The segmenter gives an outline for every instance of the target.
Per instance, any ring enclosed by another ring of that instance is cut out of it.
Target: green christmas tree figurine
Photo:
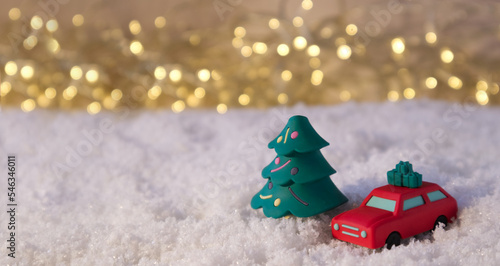
[[[290,214],[300,217],[307,217],[319,214],[349,201],[338,189],[329,177],[336,172],[321,154],[320,149],[330,144],[320,137],[311,125],[305,116],[292,116],[282,132],[273,140],[269,143],[268,147],[275,150],[278,156],[272,162],[262,170],[262,177],[268,180],[266,185],[252,198],[251,205],[253,209],[262,208],[267,217],[279,218]]]

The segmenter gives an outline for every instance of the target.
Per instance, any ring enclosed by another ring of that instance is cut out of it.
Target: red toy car
[[[439,222],[445,225],[457,216],[457,201],[437,184],[423,181],[421,186],[417,188],[412,188],[390,185],[386,185],[375,189],[369,194],[358,208],[340,214],[333,218],[331,224],[333,237],[345,241],[373,249],[380,248],[386,244],[389,249],[394,245],[399,245],[401,240],[433,229]]]

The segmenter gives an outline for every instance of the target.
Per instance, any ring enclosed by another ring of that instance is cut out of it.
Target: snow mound
[[[500,260],[500,238],[498,204],[500,200],[500,165],[498,161],[500,146],[500,108],[420,100],[410,102],[388,103],[351,103],[330,107],[309,107],[277,108],[264,111],[252,110],[230,110],[225,116],[209,111],[186,111],[182,113],[143,111],[104,113],[93,116],[81,112],[67,113],[39,110],[26,114],[16,110],[7,110],[1,113],[0,148],[2,153],[1,168],[5,178],[7,154],[15,154],[17,161],[17,243],[15,260],[7,256],[6,228],[8,216],[5,210],[1,212],[3,244],[0,264],[39,265],[67,264],[78,265],[150,265],[155,264],[228,265],[232,264],[307,265],[339,264],[344,265],[374,264],[379,265],[468,265],[479,262],[485,265],[496,265]],[[445,230],[439,229],[433,234],[423,234],[403,241],[403,245],[393,249],[374,251],[332,239],[329,223],[333,216],[357,206],[373,188],[386,184],[386,174],[401,160],[410,161],[425,181],[438,183],[458,200],[458,221]],[[251,210],[250,199],[265,183],[259,172],[275,157],[275,151],[267,149],[267,143],[279,133],[291,115],[306,115],[316,130],[331,146],[321,149],[326,159],[338,172],[331,177],[334,183],[351,200],[341,207],[311,218],[270,219],[264,216],[261,210]],[[3,180],[2,193],[6,204],[6,186]]]

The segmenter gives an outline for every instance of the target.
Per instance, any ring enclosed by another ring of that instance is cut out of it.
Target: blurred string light
[[[298,36],[294,38],[293,42],[294,48],[296,48],[298,50],[303,50],[307,45],[307,40],[302,36]]]
[[[22,111],[26,112],[30,112],[35,109],[36,105],[36,102],[32,99],[27,99],[21,103],[21,107]]]
[[[441,60],[445,63],[451,63],[453,61],[454,57],[454,55],[452,51],[447,48],[446,48],[441,51]]]
[[[289,54],[289,48],[287,44],[279,44],[277,48],[277,51],[280,56],[285,56]]]
[[[16,74],[18,70],[16,62],[10,61],[8,62],[7,62],[4,69],[5,69],[5,73],[10,76],[12,76]]]
[[[165,17],[161,16],[159,16],[155,18],[154,23],[156,28],[161,29],[165,27],[166,23],[166,21]]]
[[[53,19],[49,20],[46,24],[46,28],[49,32],[53,33],[53,32],[57,31],[57,30],[59,26],[57,20]]]
[[[399,93],[396,91],[393,90],[388,92],[388,96],[387,97],[389,101],[394,102],[398,100],[399,98]]]
[[[288,95],[285,93],[280,93],[277,98],[277,99],[280,105],[281,104],[286,104],[288,101]]]
[[[345,60],[349,59],[351,55],[351,51],[352,52],[350,47],[346,45],[340,45],[337,50],[337,55],[340,59]]]
[[[169,77],[171,81],[175,82],[179,82],[181,80],[182,76],[182,72],[178,69],[174,69],[169,73]]]
[[[246,34],[246,29],[243,27],[240,26],[235,28],[234,33],[235,37],[243,38]]]
[[[76,87],[72,85],[68,87],[63,91],[63,97],[64,99],[69,101],[73,99],[77,94],[78,91]]]
[[[130,32],[134,35],[138,35],[141,32],[142,28],[140,22],[136,20],[132,20],[129,24],[129,28]]]
[[[489,98],[486,92],[484,91],[477,91],[475,97],[476,95],[477,102],[482,105],[486,105],[489,101]]]
[[[23,79],[28,80],[32,78],[34,74],[34,70],[32,66],[28,65],[22,67],[20,73]]]
[[[72,21],[73,25],[77,27],[79,27],[83,25],[85,20],[84,19],[83,15],[79,14],[77,14],[73,16]]]
[[[99,77],[99,73],[98,71],[94,69],[90,69],[90,70],[86,72],[85,76],[86,80],[90,83],[94,83],[98,81]]]
[[[87,112],[92,115],[94,115],[100,112],[101,110],[101,104],[99,102],[95,102],[95,101],[91,103],[87,106]]]
[[[156,79],[161,80],[165,79],[167,75],[167,73],[164,67],[163,66],[159,66],[155,68],[154,75]]]
[[[308,55],[312,57],[315,57],[319,56],[320,52],[320,50],[319,46],[315,45],[312,45],[308,47],[307,51]]]
[[[203,82],[207,82],[210,78],[210,71],[206,69],[202,69],[198,71],[198,76],[199,80]]]
[[[311,83],[316,86],[320,85],[322,83],[323,77],[323,72],[320,70],[315,70],[312,72],[311,79]]]
[[[310,10],[313,6],[313,2],[310,0],[303,0],[301,5],[304,10]]]
[[[351,93],[349,91],[345,90],[341,91],[341,92],[339,96],[340,100],[344,102],[349,101],[351,98]]]
[[[254,52],[258,54],[265,54],[267,51],[267,45],[265,43],[261,42],[255,42],[252,47],[253,52]]]
[[[0,84],[0,96],[4,97],[5,96],[11,91],[12,87],[11,83],[6,81],[5,81],[1,83]]]
[[[356,25],[354,24],[350,24],[346,26],[346,30],[345,30],[348,35],[352,36],[356,35],[356,34],[358,30]]]
[[[249,104],[250,103],[250,99],[249,95],[245,94],[241,94],[238,98],[238,102],[243,106],[245,106]]]
[[[298,7],[300,11],[290,16],[251,12],[250,16],[235,16],[235,20],[214,28],[192,29],[180,23],[166,23],[178,20],[175,11],[147,19],[132,18],[125,29],[92,20],[86,20],[83,14],[74,14],[67,22],[38,14],[22,19],[26,12],[16,7],[9,9],[5,28],[14,28],[26,25],[31,31],[20,39],[18,48],[22,56],[15,56],[14,47],[5,47],[0,53],[2,58],[0,94],[3,98],[2,104],[17,106],[27,112],[40,108],[81,108],[92,114],[99,114],[102,108],[111,110],[120,106],[156,108],[168,108],[177,113],[182,112],[187,108],[211,108],[222,115],[233,107],[265,107],[281,104],[295,104],[300,101],[312,104],[328,104],[357,100],[412,100],[419,97],[432,97],[459,100],[472,95],[480,105],[498,103],[498,76],[500,64],[498,58],[476,58],[470,61],[460,44],[455,42],[452,33],[431,21],[424,22],[425,28],[417,34],[407,32],[393,35],[389,25],[380,36],[369,36],[366,25],[345,14],[342,19],[311,19],[310,11],[314,6],[314,1],[302,0]],[[243,7],[233,12],[246,12]],[[69,28],[59,26],[70,22]],[[83,33],[95,31],[91,36]],[[212,8],[209,3],[205,3],[207,8]],[[369,14],[366,9],[358,9]]]
[[[36,46],[38,42],[38,38],[34,35],[30,35],[23,41],[23,45],[26,50],[30,50],[34,48]]]
[[[251,47],[249,46],[243,46],[241,49],[241,54],[245,57],[249,57],[251,56],[253,51]]]
[[[148,92],[148,96],[151,100],[155,100],[161,95],[162,91],[161,87],[157,85],[154,85]]]
[[[204,88],[200,87],[199,87],[197,88],[196,88],[194,92],[194,96],[199,99],[205,98],[204,97],[206,93]]]
[[[37,15],[36,15],[34,16],[33,16],[30,22],[31,27],[35,30],[38,30],[42,28],[43,26],[43,21],[41,17]]]
[[[70,71],[70,75],[72,79],[77,80],[81,79],[83,74],[83,73],[82,69],[78,66],[73,66]]]
[[[8,14],[9,18],[13,21],[17,21],[21,16],[21,12],[20,9],[15,7],[15,8],[10,9]]]
[[[299,27],[303,26],[304,21],[303,21],[302,17],[296,16],[298,17],[294,17],[292,21],[292,22],[295,27]]]
[[[133,40],[130,44],[130,50],[133,54],[138,55],[143,55],[141,54],[145,51],[144,50],[143,46],[141,42],[137,40]]]
[[[111,93],[111,98],[116,101],[120,101],[123,96],[123,94],[121,90],[119,89],[114,89]]]
[[[279,20],[275,18],[271,18],[273,19],[270,19],[268,24],[271,29],[275,29],[279,28],[280,24]]]
[[[436,87],[438,83],[436,79],[437,78],[432,77],[428,77],[427,79],[426,77],[425,84],[428,89],[432,89],[436,88]]]
[[[220,103],[222,104],[218,104],[216,108],[217,112],[220,114],[224,114],[226,113],[228,109],[226,104]]]
[[[57,94],[56,90],[52,87],[50,87],[46,89],[44,93],[45,95],[48,99],[52,99],[55,98],[56,94]]]
[[[416,94],[414,89],[412,88],[406,88],[403,92],[404,97],[409,100],[414,98]]]
[[[448,80],[448,85],[452,88],[457,90],[462,88],[463,85],[462,80],[455,76],[451,76]]]
[[[430,44],[432,44],[436,43],[437,39],[437,37],[436,33],[432,32],[427,32],[425,36],[426,42]]]
[[[185,109],[185,105],[184,101],[180,100],[177,100],[177,101],[173,103],[171,109],[172,107],[172,111],[176,112],[174,113],[179,113],[183,111]]]
[[[405,48],[404,39],[400,38],[396,38],[391,41],[391,43],[393,52],[397,54],[402,54],[404,52]]]
[[[292,71],[286,70],[284,70],[283,72],[282,70],[281,77],[283,80],[284,81],[289,81],[291,80],[293,76],[291,72]]]

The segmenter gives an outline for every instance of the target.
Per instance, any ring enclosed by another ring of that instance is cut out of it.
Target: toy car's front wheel
[[[386,241],[387,248],[390,249],[394,246],[399,246],[401,242],[401,237],[399,233],[397,232],[392,232],[388,237]]]
[[[447,218],[443,215],[442,215],[438,217],[435,222],[433,230],[435,230],[441,222],[446,228],[448,222]]]

